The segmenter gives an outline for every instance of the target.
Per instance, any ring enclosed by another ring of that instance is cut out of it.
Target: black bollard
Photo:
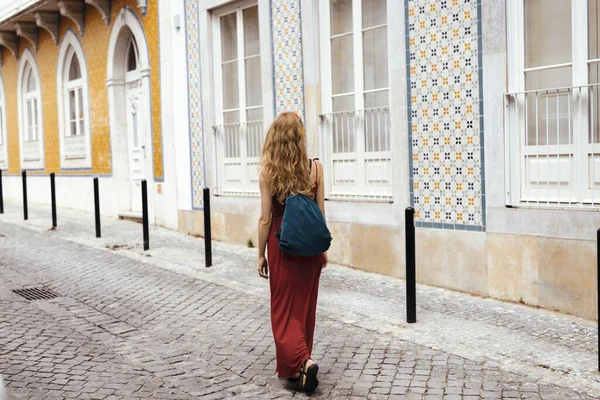
[[[27,174],[25,170],[22,171],[22,176],[23,196],[23,206],[24,220],[28,220],[28,210],[27,189]]]
[[[94,189],[95,211],[95,220],[96,238],[100,238],[101,236],[101,228],[100,211],[99,188],[99,182],[97,177],[93,179],[94,185]]]
[[[210,201],[210,192],[209,188],[204,188],[203,193],[203,200],[204,222],[204,227],[205,249],[205,265],[207,268],[212,266],[212,253],[211,230],[211,224]]]
[[[52,228],[56,228],[57,226],[57,215],[56,200],[55,179],[55,174],[51,172],[50,176],[51,190],[51,196],[52,218]]]
[[[0,214],[3,214],[4,212],[4,206],[3,195],[2,176],[2,171],[0,168]]]
[[[406,301],[407,323],[416,323],[416,260],[415,237],[414,209],[410,207],[405,210],[406,236]]]
[[[147,180],[142,180],[141,184],[142,196],[142,200],[143,222],[143,231],[144,251],[149,250],[149,230],[148,211],[148,207],[147,184]]]

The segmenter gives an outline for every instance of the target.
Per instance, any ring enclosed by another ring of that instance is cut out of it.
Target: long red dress
[[[280,377],[292,377],[300,371],[302,364],[306,359],[311,357],[314,333],[319,282],[324,259],[323,255],[308,257],[293,256],[280,250],[276,231],[280,228],[285,207],[274,197],[273,202],[273,219],[268,240],[268,256],[270,280],[271,304],[271,320],[274,339],[276,347],[277,372]],[[316,195],[316,184],[312,194]]]

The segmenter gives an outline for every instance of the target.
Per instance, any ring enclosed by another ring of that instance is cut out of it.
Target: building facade
[[[320,158],[325,168],[327,218],[335,240],[329,255],[332,262],[403,278],[405,267],[405,208],[414,206],[417,226],[417,278],[419,282],[594,318],[596,314],[596,232],[600,225],[600,150],[598,82],[600,9],[597,0],[203,0],[23,1],[5,0],[0,12],[0,167],[5,173],[5,194],[20,201],[20,171],[29,171],[32,201],[49,202],[48,172],[58,173],[59,205],[92,210],[91,176],[100,176],[105,214],[113,216],[139,213],[139,181],[151,181],[151,213],[154,223],[198,235],[203,235],[203,188],[211,188],[213,238],[240,244],[257,243],[256,228],[259,211],[258,174],[262,141],[271,121],[282,111],[298,111],[307,126],[309,156]]]
[[[330,254],[331,261],[397,277],[404,277],[404,209],[410,205],[417,210],[417,276],[419,282],[594,318],[596,311],[596,231],[600,226],[596,149],[598,145],[598,8],[597,1],[529,0],[303,0],[260,0],[252,1],[184,0],[174,2],[172,11],[185,21],[185,30],[174,41],[175,86],[183,115],[176,122],[180,230],[202,235],[202,187],[212,188],[213,233],[217,239],[243,244],[256,240],[256,222],[259,211],[257,176],[261,142],[272,118],[285,109],[300,112],[307,127],[310,155],[322,159],[326,175],[327,216],[335,239]]]
[[[27,171],[29,199],[33,202],[49,203],[49,173],[56,173],[58,206],[92,211],[94,206],[92,177],[99,177],[102,210],[105,215],[135,217],[141,215],[141,181],[147,179],[149,187],[150,216],[157,223],[176,228],[176,201],[167,194],[176,192],[166,179],[163,132],[169,128],[162,123],[169,120],[161,108],[163,74],[160,67],[165,60],[161,53],[160,42],[159,5],[157,0],[73,1],[4,1],[0,7],[0,167],[4,172],[4,192],[9,200],[21,200],[21,171]]]

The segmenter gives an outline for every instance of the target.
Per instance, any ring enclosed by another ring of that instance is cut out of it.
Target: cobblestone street
[[[8,387],[8,399],[45,399],[74,398],[87,399],[302,398],[306,395],[295,392],[296,386],[276,378],[274,353],[269,316],[268,285],[255,274],[255,250],[215,242],[214,268],[204,269],[202,241],[186,235],[152,227],[150,252],[141,252],[141,225],[129,221],[103,220],[103,239],[94,239],[93,215],[59,209],[59,230],[49,231],[48,210],[32,206],[29,221],[23,223],[18,205],[8,205],[7,214],[0,216],[0,372]],[[314,398],[401,399],[518,399],[579,399],[600,398],[600,376],[597,372],[596,323],[564,315],[418,285],[418,324],[404,324],[404,281],[330,265],[324,272],[320,294],[314,358],[321,364],[320,385]],[[51,300],[28,301],[11,290],[44,286],[59,295]]]

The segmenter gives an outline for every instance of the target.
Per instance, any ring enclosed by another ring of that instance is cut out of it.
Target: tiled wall
[[[92,171],[61,171],[62,174],[110,174],[112,169],[108,104],[108,94],[106,86],[108,49],[112,27],[106,25],[98,11],[87,5],[84,35],[82,35],[68,18],[61,18],[60,37],[62,39],[69,28],[76,33],[81,43],[88,68],[92,149]],[[60,172],[58,115],[56,85],[56,78],[59,48],[44,29],[40,29],[38,52],[33,51],[40,73],[42,89],[42,106],[45,153],[45,172]],[[154,177],[159,180],[163,177],[160,89],[160,73],[158,19],[158,7],[157,0],[150,0],[146,18],[141,16],[134,0],[112,0],[112,20],[114,21],[123,7],[128,6],[137,13],[144,28],[149,48],[151,72],[153,158],[154,166]],[[9,173],[20,174],[19,137],[18,130],[17,89],[18,63],[9,51],[0,47],[3,52],[4,64],[0,70],[5,83],[7,114],[7,124],[9,151]],[[22,55],[29,43],[21,39],[18,55]]]
[[[295,111],[304,117],[304,90],[301,15],[301,0],[271,0],[271,6],[273,45],[275,100],[275,110],[277,114],[284,111]]]
[[[408,96],[410,115],[411,136],[410,140],[411,200],[417,211],[418,225],[427,227],[483,231],[485,229],[483,153],[481,82],[480,2],[476,0],[406,0],[407,56],[409,60],[408,71],[410,79]],[[304,115],[304,90],[301,10],[301,0],[270,0],[273,44],[273,74],[275,97],[275,112],[296,111]],[[202,208],[202,189],[204,185],[204,160],[200,72],[200,53],[198,31],[198,0],[186,0],[186,12],[192,168],[193,208]]]
[[[416,210],[416,218],[418,225],[426,227],[483,231],[485,227],[485,203],[483,157],[483,118],[481,72],[481,0],[406,0],[407,51],[409,84],[408,101],[409,106],[411,163],[411,200]]]
[[[202,95],[200,57],[200,49],[198,0],[185,0],[186,27],[187,54],[189,117],[189,122],[191,153],[192,195],[192,205],[194,209],[200,209],[203,205],[203,189],[205,185],[204,166],[205,168],[202,104]]]

